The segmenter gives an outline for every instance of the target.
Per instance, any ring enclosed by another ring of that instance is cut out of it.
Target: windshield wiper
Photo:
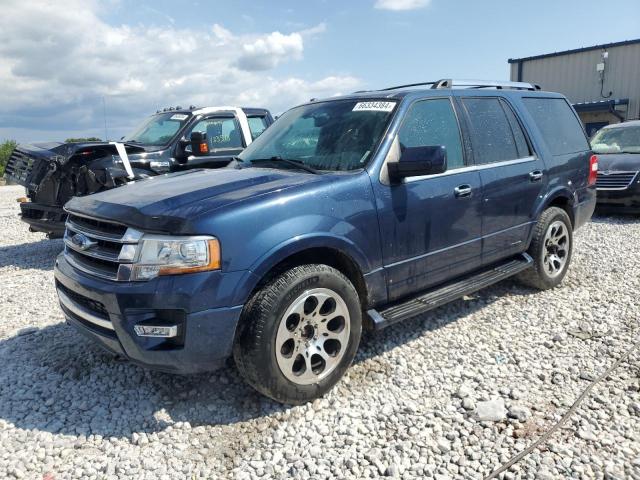
[[[251,162],[252,164],[259,163],[270,163],[276,165],[281,162],[292,167],[300,169],[313,174],[319,174],[319,171],[307,165],[303,162],[299,160],[290,159],[286,159],[279,156],[273,156],[269,158],[264,158],[252,159]]]

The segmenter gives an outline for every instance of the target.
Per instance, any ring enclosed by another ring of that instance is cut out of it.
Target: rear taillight
[[[598,170],[598,157],[595,155],[590,156],[589,167],[588,185],[593,185],[596,183]]]

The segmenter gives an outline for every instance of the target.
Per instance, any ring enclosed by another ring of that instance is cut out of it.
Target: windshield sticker
[[[184,114],[175,114],[170,117],[170,120],[175,120],[182,121],[188,118],[188,115]]]
[[[392,111],[396,104],[396,102],[374,101],[367,102],[358,102],[354,107],[352,111],[375,111],[388,112]]]

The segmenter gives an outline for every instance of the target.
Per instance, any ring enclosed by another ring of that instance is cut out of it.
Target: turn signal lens
[[[205,154],[209,152],[208,144],[205,142],[201,143],[200,144],[200,152],[201,154]]]
[[[588,184],[590,186],[595,184],[597,179],[598,167],[598,158],[595,154],[590,157],[589,167]]]

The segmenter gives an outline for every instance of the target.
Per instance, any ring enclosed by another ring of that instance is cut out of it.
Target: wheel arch
[[[551,207],[557,207],[562,209],[566,212],[570,219],[572,228],[575,228],[575,213],[574,209],[575,199],[574,193],[565,187],[558,187],[549,193],[540,204],[539,210],[536,213],[535,218],[539,219],[541,214],[547,209]]]
[[[307,264],[322,264],[330,266],[336,269],[346,276],[356,288],[362,305],[365,306],[369,296],[364,274],[370,270],[368,261],[363,253],[353,244],[347,240],[339,237],[331,237],[320,236],[316,237],[297,238],[284,243],[274,249],[255,263],[252,267],[252,284],[243,290],[249,293],[247,298],[251,298],[255,293],[273,278],[283,272],[296,266]]]

